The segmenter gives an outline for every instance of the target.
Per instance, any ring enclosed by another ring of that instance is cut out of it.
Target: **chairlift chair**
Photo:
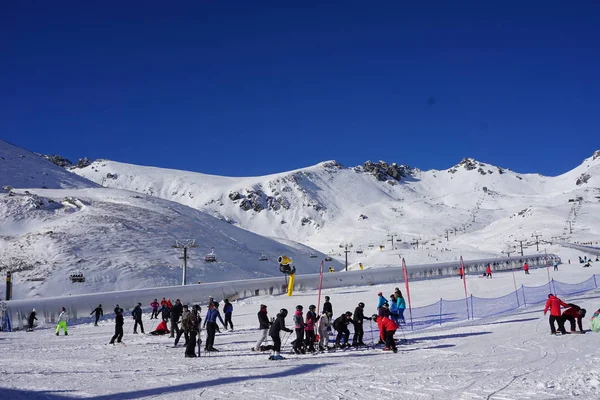
[[[85,282],[85,278],[81,272],[79,271],[73,271],[69,276],[71,282],[76,283],[80,283]]]
[[[316,258],[319,256],[315,253],[310,253],[310,258]]]
[[[211,253],[207,254],[206,254],[204,258],[205,262],[216,262],[217,260],[216,255],[214,252],[214,248],[211,248]]]
[[[268,257],[264,254],[264,251],[261,251],[261,254],[259,258],[259,261],[268,261]]]

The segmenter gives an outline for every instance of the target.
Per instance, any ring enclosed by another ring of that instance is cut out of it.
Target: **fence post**
[[[556,290],[554,282],[554,281],[553,277],[551,281],[553,291],[551,292],[554,293],[556,294]]]
[[[515,292],[517,303],[517,308],[521,306],[520,305],[518,294],[518,290],[515,290]]]
[[[593,274],[594,282],[596,288],[598,288],[598,286],[596,280],[596,274]]]
[[[442,311],[443,313],[442,306],[443,298],[440,298],[440,317],[439,322],[441,326],[442,324]]]
[[[524,286],[522,283],[522,289],[524,304],[525,307],[526,305],[526,300]]]
[[[474,315],[473,300],[473,296],[472,294],[470,295],[471,299],[471,319],[474,319]]]

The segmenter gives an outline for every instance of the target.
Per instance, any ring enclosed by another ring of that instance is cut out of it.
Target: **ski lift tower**
[[[352,251],[350,250],[353,246],[353,244],[348,242],[347,242],[339,245],[340,248],[344,248],[345,258],[345,269],[347,272],[348,268],[348,253]]]
[[[178,248],[183,249],[183,256],[178,258],[183,259],[183,266],[182,285],[186,286],[186,274],[188,254],[187,253],[188,248],[193,248],[199,246],[195,243],[195,239],[186,239],[184,240],[176,240],[176,242],[173,246],[173,248]]]

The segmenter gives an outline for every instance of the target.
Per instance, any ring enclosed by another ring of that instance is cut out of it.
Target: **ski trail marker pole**
[[[409,315],[411,323],[411,330],[413,325],[412,316],[412,311],[410,294],[409,285],[409,281],[406,264],[404,258],[402,258],[402,265],[403,273],[405,284],[406,291],[409,309]]]
[[[466,281],[466,272],[464,268],[463,258],[461,254],[460,259],[460,267],[462,272],[463,282],[465,296],[467,315],[467,319],[469,319],[469,312],[468,295]]]

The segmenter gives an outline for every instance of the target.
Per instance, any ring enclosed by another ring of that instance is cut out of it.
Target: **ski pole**
[[[401,324],[397,324],[400,328],[401,329],[404,340],[404,343],[407,344],[408,344],[408,340],[407,339],[403,328]]]
[[[374,348],[375,348],[373,332],[372,323],[372,318],[370,321],[370,329],[371,343],[371,347]]]

